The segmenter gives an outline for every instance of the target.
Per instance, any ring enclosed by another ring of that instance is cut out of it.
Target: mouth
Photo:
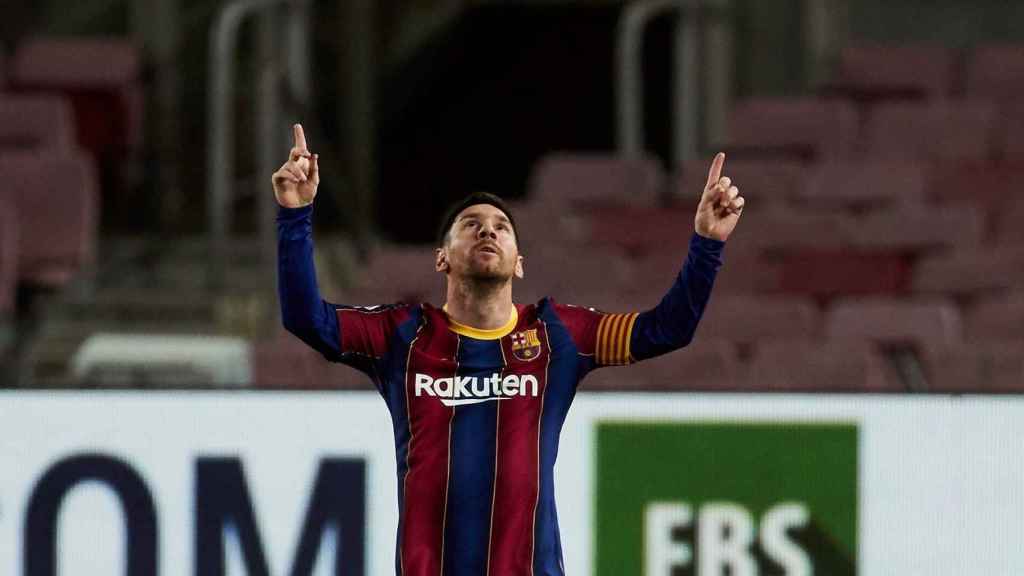
[[[499,255],[499,252],[497,248],[489,244],[485,244],[477,248],[478,252],[488,253],[492,254]]]

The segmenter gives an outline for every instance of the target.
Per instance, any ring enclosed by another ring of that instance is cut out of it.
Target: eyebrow
[[[482,214],[478,212],[470,212],[459,217],[456,221],[460,221],[473,218],[480,219]],[[503,214],[499,214],[498,217],[499,220],[505,223],[511,224],[511,221]]]

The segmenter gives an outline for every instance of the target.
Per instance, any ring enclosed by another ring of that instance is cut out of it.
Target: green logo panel
[[[646,576],[852,576],[857,575],[858,441],[855,423],[664,422],[632,422],[608,421],[597,424],[596,575],[603,576],[641,575]]]

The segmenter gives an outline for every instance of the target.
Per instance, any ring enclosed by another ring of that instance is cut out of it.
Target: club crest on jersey
[[[535,359],[540,355],[541,347],[541,343],[537,335],[537,329],[532,329],[524,331],[518,332],[511,334],[512,349],[513,355],[518,359],[524,361],[529,361]]]

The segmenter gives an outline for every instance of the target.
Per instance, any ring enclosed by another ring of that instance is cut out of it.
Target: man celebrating
[[[724,155],[716,155],[695,218],[695,230],[684,267],[664,298],[650,311],[613,314],[543,300],[531,305],[513,303],[511,282],[525,273],[513,216],[499,197],[476,192],[452,207],[441,228],[434,268],[447,278],[446,303],[439,309],[427,303],[364,307],[341,306],[322,301],[316,283],[311,232],[312,206],[319,181],[318,156],[309,152],[301,126],[296,124],[290,158],[272,177],[279,210],[279,290],[284,327],[332,361],[343,362],[368,374],[391,410],[397,454],[399,520],[395,571],[400,576],[565,576],[554,497],[553,473],[560,431],[580,380],[594,368],[638,362],[685,346],[691,341],[711,292],[725,242],[737,223],[745,201],[728,177],[721,177]]]

